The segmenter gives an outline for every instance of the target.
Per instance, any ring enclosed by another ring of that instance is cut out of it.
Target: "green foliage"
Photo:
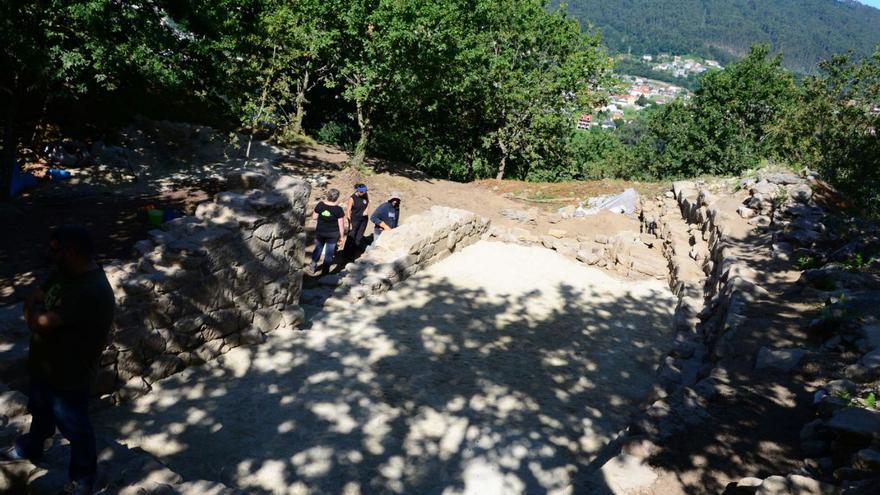
[[[690,101],[677,101],[664,107],[650,119],[648,136],[644,142],[640,159],[645,170],[653,177],[683,177],[704,174],[731,175],[756,166],[770,151],[771,141],[767,139],[772,127],[793,102],[797,91],[793,76],[781,66],[781,56],[770,57],[768,46],[759,45],[752,48],[748,56],[724,70],[710,72],[701,80],[700,87]]]
[[[821,266],[821,260],[814,256],[802,255],[797,259],[796,264],[799,270],[806,270],[814,268]]]
[[[858,63],[854,57],[836,57],[821,65],[822,73],[804,80],[801,87],[767,46],[757,45],[740,61],[693,81],[694,97],[662,106],[652,105],[612,130],[575,131],[574,121],[583,113],[594,111],[614,89],[609,58],[596,34],[545,0],[432,0],[420,3],[390,0],[201,0],[69,1],[53,0],[42,2],[5,1],[0,19],[1,86],[8,128],[27,136],[42,116],[40,109],[75,102],[101,103],[130,118],[139,108],[117,103],[149,101],[155,114],[170,115],[193,99],[211,110],[201,116],[291,145],[305,142],[304,133],[353,152],[352,164],[360,165],[367,153],[413,163],[432,174],[462,181],[494,176],[533,180],[644,179],[738,173],[771,159],[819,170],[832,183],[876,212],[880,203],[880,52]],[[636,8],[638,16],[614,14],[631,19],[654,13],[661,27],[692,9],[691,3],[678,10],[653,3]],[[726,7],[714,3],[704,15],[714,22],[746,7],[739,0]],[[694,37],[694,29],[666,33],[683,39],[663,42],[650,52],[670,50]],[[869,12],[848,3],[827,7],[837,15]],[[691,46],[684,50],[708,56],[721,55],[716,48]],[[597,19],[606,18],[612,2],[602,2],[594,10]],[[611,42],[642,43],[610,29]],[[719,41],[712,46],[739,47],[740,39],[710,38]],[[655,36],[656,26],[646,21],[645,37]],[[5,132],[4,154],[14,140]],[[574,12],[589,2],[574,2]],[[848,28],[858,32],[860,20]]]
[[[842,266],[845,270],[852,271],[868,271],[872,266],[876,266],[880,261],[875,257],[866,258],[862,253],[855,253],[843,262]]]
[[[594,180],[610,178],[621,179],[633,177],[637,173],[632,169],[633,161],[632,152],[618,137],[616,132],[596,128],[586,131],[575,131],[570,142],[570,150],[572,162],[572,166],[562,172],[555,180]]]
[[[590,23],[600,30],[609,48],[617,53],[650,54],[667,53],[697,55],[727,63],[747,54],[754,43],[772,43],[773,50],[785,52],[787,67],[800,72],[813,72],[820,61],[853,49],[858,57],[869,57],[871,48],[880,41],[880,10],[852,1],[810,0],[779,0],[758,2],[750,0],[557,0],[554,4],[567,3],[569,11],[585,24]]]
[[[877,396],[874,392],[870,392],[862,398],[857,395],[854,395],[844,390],[835,393],[834,396],[844,400],[847,406],[861,407],[871,409],[876,409],[878,404]]]
[[[0,15],[0,43],[4,70],[0,76],[0,85],[23,96],[27,93],[50,93],[54,97],[77,96],[92,92],[117,90],[130,83],[142,86],[175,86],[187,81],[191,74],[183,64],[179,52],[167,53],[166,49],[179,49],[185,41],[178,38],[173,28],[164,22],[164,12],[160,3],[148,1],[112,2],[97,0],[69,1],[54,0],[42,2],[7,1]]]
[[[880,45],[872,57],[856,64],[849,56],[839,56],[821,64],[821,73],[804,81],[802,89],[796,102],[788,108],[786,114],[775,125],[776,154],[779,158],[820,172],[822,176],[873,214],[880,214],[880,139],[877,134],[880,129]]]
[[[838,398],[843,399],[847,404],[848,405],[851,403],[853,398],[851,393],[846,390],[840,390],[835,392],[834,396]]]
[[[107,2],[58,0],[38,3],[6,2],[2,18],[3,67],[15,68],[0,75],[0,87],[8,93],[33,93],[50,97],[87,95],[92,101],[127,92],[136,99],[145,94],[159,95],[159,108],[176,108],[179,95],[192,95],[213,106],[212,113],[260,136],[271,135],[284,142],[299,142],[304,126],[317,131],[318,139],[354,149],[353,163],[361,163],[368,149],[461,179],[508,175],[524,178],[534,174],[555,175],[556,164],[568,161],[568,140],[575,118],[600,100],[599,87],[606,86],[610,65],[597,36],[583,34],[577,21],[542,0],[433,0],[428,2],[312,0],[207,0]],[[40,105],[40,98],[18,99],[31,115]],[[356,123],[357,137],[352,144],[349,122]]]
[[[344,125],[338,121],[334,120],[330,120],[323,124],[320,128],[315,131],[314,136],[318,141],[327,144],[346,150],[350,151],[354,149],[354,145],[357,139],[357,130],[353,127]]]
[[[582,35],[577,22],[560,12],[547,12],[545,2],[534,0],[507,0],[502,2],[483,0],[475,3],[465,1],[392,3],[373,12],[368,49],[363,52],[371,61],[353,60],[348,63],[347,78],[361,89],[345,92],[346,98],[355,104],[363,142],[372,139],[380,153],[413,161],[428,170],[443,168],[446,176],[470,179],[490,175],[524,178],[553,171],[566,157],[567,142],[576,116],[599,100],[598,87],[606,83],[610,66],[597,37]]]

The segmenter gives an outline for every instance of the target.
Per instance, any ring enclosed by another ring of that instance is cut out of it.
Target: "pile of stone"
[[[815,177],[810,174],[799,175],[788,173],[769,173],[755,178],[743,179],[738,186],[749,191],[749,196],[737,210],[738,215],[748,220],[749,224],[761,227],[773,225],[780,227],[777,241],[781,247],[778,251],[787,252],[791,250],[788,243],[807,248],[821,240],[826,228],[821,221],[826,214],[813,200],[813,188],[817,182]]]
[[[795,261],[794,256],[814,256],[821,259],[828,243],[839,242],[825,225],[828,215],[813,201],[811,183],[816,179],[792,174],[766,174],[743,182],[750,194],[734,216],[727,213],[731,201],[719,201],[719,196],[734,197],[725,193],[723,183],[715,188],[695,182],[675,182],[672,194],[689,226],[675,225],[675,215],[658,205],[644,209],[643,218],[646,230],[666,239],[672,281],[678,280],[686,259],[681,253],[691,247],[690,258],[698,262],[705,276],[700,292],[673,284],[673,289],[682,295],[690,292],[703,296],[703,303],[693,297],[688,319],[676,312],[676,325],[679,331],[692,326],[696,339],[682,339],[660,368],[662,389],[653,394],[659,397],[631,427],[620,455],[607,465],[612,468],[614,462],[644,467],[644,459],[656,452],[656,444],[708,418],[706,407],[715,394],[729,394],[731,381],[727,371],[728,364],[753,358],[740,333],[752,303],[770,300],[770,293],[758,284],[759,276],[745,259],[737,259],[744,246],[733,246],[730,235],[737,228],[742,237],[741,217],[753,226],[770,226],[768,237],[777,261]],[[875,493],[880,483],[880,413],[874,400],[880,395],[880,331],[875,309],[880,302],[880,280],[876,274],[847,270],[838,263],[804,271],[800,284],[829,299],[824,316],[813,323],[814,330],[827,340],[820,350],[762,347],[754,357],[756,373],[788,373],[807,359],[814,363],[829,359],[825,371],[839,368],[843,376],[826,384],[815,395],[816,418],[801,431],[804,467],[796,473],[763,479],[745,478],[727,488],[730,493],[788,494]]]
[[[738,495],[836,495],[840,493],[840,489],[833,485],[819,481],[807,476],[796,474],[785,476],[774,475],[764,479],[747,477],[740,480],[734,485],[729,487],[725,494]]]
[[[347,266],[344,272],[324,278],[336,287],[327,304],[346,305],[383,292],[422,269],[481,239],[489,227],[489,220],[467,211],[441,206],[433,206],[430,210],[408,218],[400,227],[382,234],[366,253],[354,263]]]
[[[500,213],[505,218],[516,221],[536,225],[540,213],[538,207],[532,207],[527,210],[515,209],[502,209]]]
[[[836,295],[829,298],[823,311],[823,316],[813,321],[811,327],[813,333],[825,340],[820,351],[828,354],[835,365],[837,379],[828,381],[813,395],[816,418],[801,429],[802,450],[806,456],[805,464],[814,472],[839,481],[847,494],[876,493],[869,490],[880,486],[880,399],[880,322],[876,309],[880,301],[880,289],[877,278],[868,273],[849,272],[833,263],[822,268],[805,271],[800,283],[810,288],[835,289]]]
[[[298,304],[301,287],[305,238],[304,219],[310,187],[300,179],[247,171],[230,174],[227,185],[236,191],[219,192],[213,200],[199,205],[194,216],[176,219],[151,232],[150,238],[134,245],[139,257],[135,262],[113,264],[106,267],[119,307],[110,345],[102,357],[97,390],[99,394],[113,394],[114,401],[146,392],[152,383],[191,365],[213,359],[233,347],[262,342],[265,334],[281,326],[296,326],[304,317]]]

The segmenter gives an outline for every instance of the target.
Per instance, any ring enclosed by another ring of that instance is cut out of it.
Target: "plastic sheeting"
[[[601,210],[608,210],[617,213],[631,215],[635,213],[639,199],[639,195],[633,188],[629,188],[617,195],[610,195],[597,197],[589,199],[586,204],[582,204],[575,210],[574,217],[580,217],[598,214]]]
[[[17,162],[13,169],[10,186],[10,195],[15,196],[22,191],[29,188],[37,186],[37,178],[26,172],[21,171],[19,164]]]

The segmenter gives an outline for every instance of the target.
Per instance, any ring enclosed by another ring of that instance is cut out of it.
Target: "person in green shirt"
[[[69,493],[88,494],[94,490],[97,463],[95,434],[88,414],[90,389],[96,375],[102,351],[107,345],[115,307],[113,291],[102,268],[95,262],[93,243],[89,233],[84,227],[68,225],[58,228],[52,234],[50,242],[51,255],[57,267],[39,290],[26,301],[24,308],[25,319],[31,331],[28,367],[31,380],[28,410],[33,417],[29,432],[17,439],[7,457],[26,458],[36,462],[42,457],[44,441],[52,436],[57,428],[70,443],[71,455],[68,474],[70,482],[66,488]]]

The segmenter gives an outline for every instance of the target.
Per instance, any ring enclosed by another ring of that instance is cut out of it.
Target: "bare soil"
[[[155,227],[147,222],[146,209],[153,207],[191,213],[197,205],[218,191],[217,173],[243,165],[240,154],[235,158],[212,138],[206,138],[204,128],[184,132],[171,125],[171,131],[139,130],[130,139],[138,145],[135,166],[145,171],[140,181],[111,184],[76,181],[57,183],[45,182],[0,207],[0,219],[5,233],[0,238],[0,305],[20,302],[47,274],[49,268],[45,254],[50,229],[66,223],[83,223],[93,231],[99,262],[130,257],[131,245],[147,236],[147,232]],[[395,190],[403,192],[402,221],[437,204],[466,209],[490,218],[494,224],[520,227],[538,235],[544,234],[551,228],[566,230],[571,237],[639,230],[638,219],[606,212],[586,219],[572,219],[550,224],[551,213],[560,207],[576,203],[592,194],[619,192],[633,184],[620,182],[571,183],[566,185],[527,183],[516,181],[485,181],[474,183],[459,183],[430,177],[410,167],[374,160],[360,171],[345,166],[349,155],[339,150],[320,145],[284,150],[258,143],[256,157],[274,160],[291,174],[327,178],[327,185],[313,188],[312,200],[315,204],[330,187],[338,188],[346,198],[357,182],[368,184],[373,208],[385,200],[388,193]],[[525,210],[539,205],[539,216],[534,224],[509,220],[500,213],[506,209]],[[528,199],[533,190],[539,190],[554,202],[538,204]],[[659,184],[640,184],[639,189],[648,192],[661,189]],[[45,164],[31,163],[28,168],[38,174]],[[76,177],[88,177],[90,170],[74,170]],[[182,143],[175,145],[163,140],[180,139]]]

